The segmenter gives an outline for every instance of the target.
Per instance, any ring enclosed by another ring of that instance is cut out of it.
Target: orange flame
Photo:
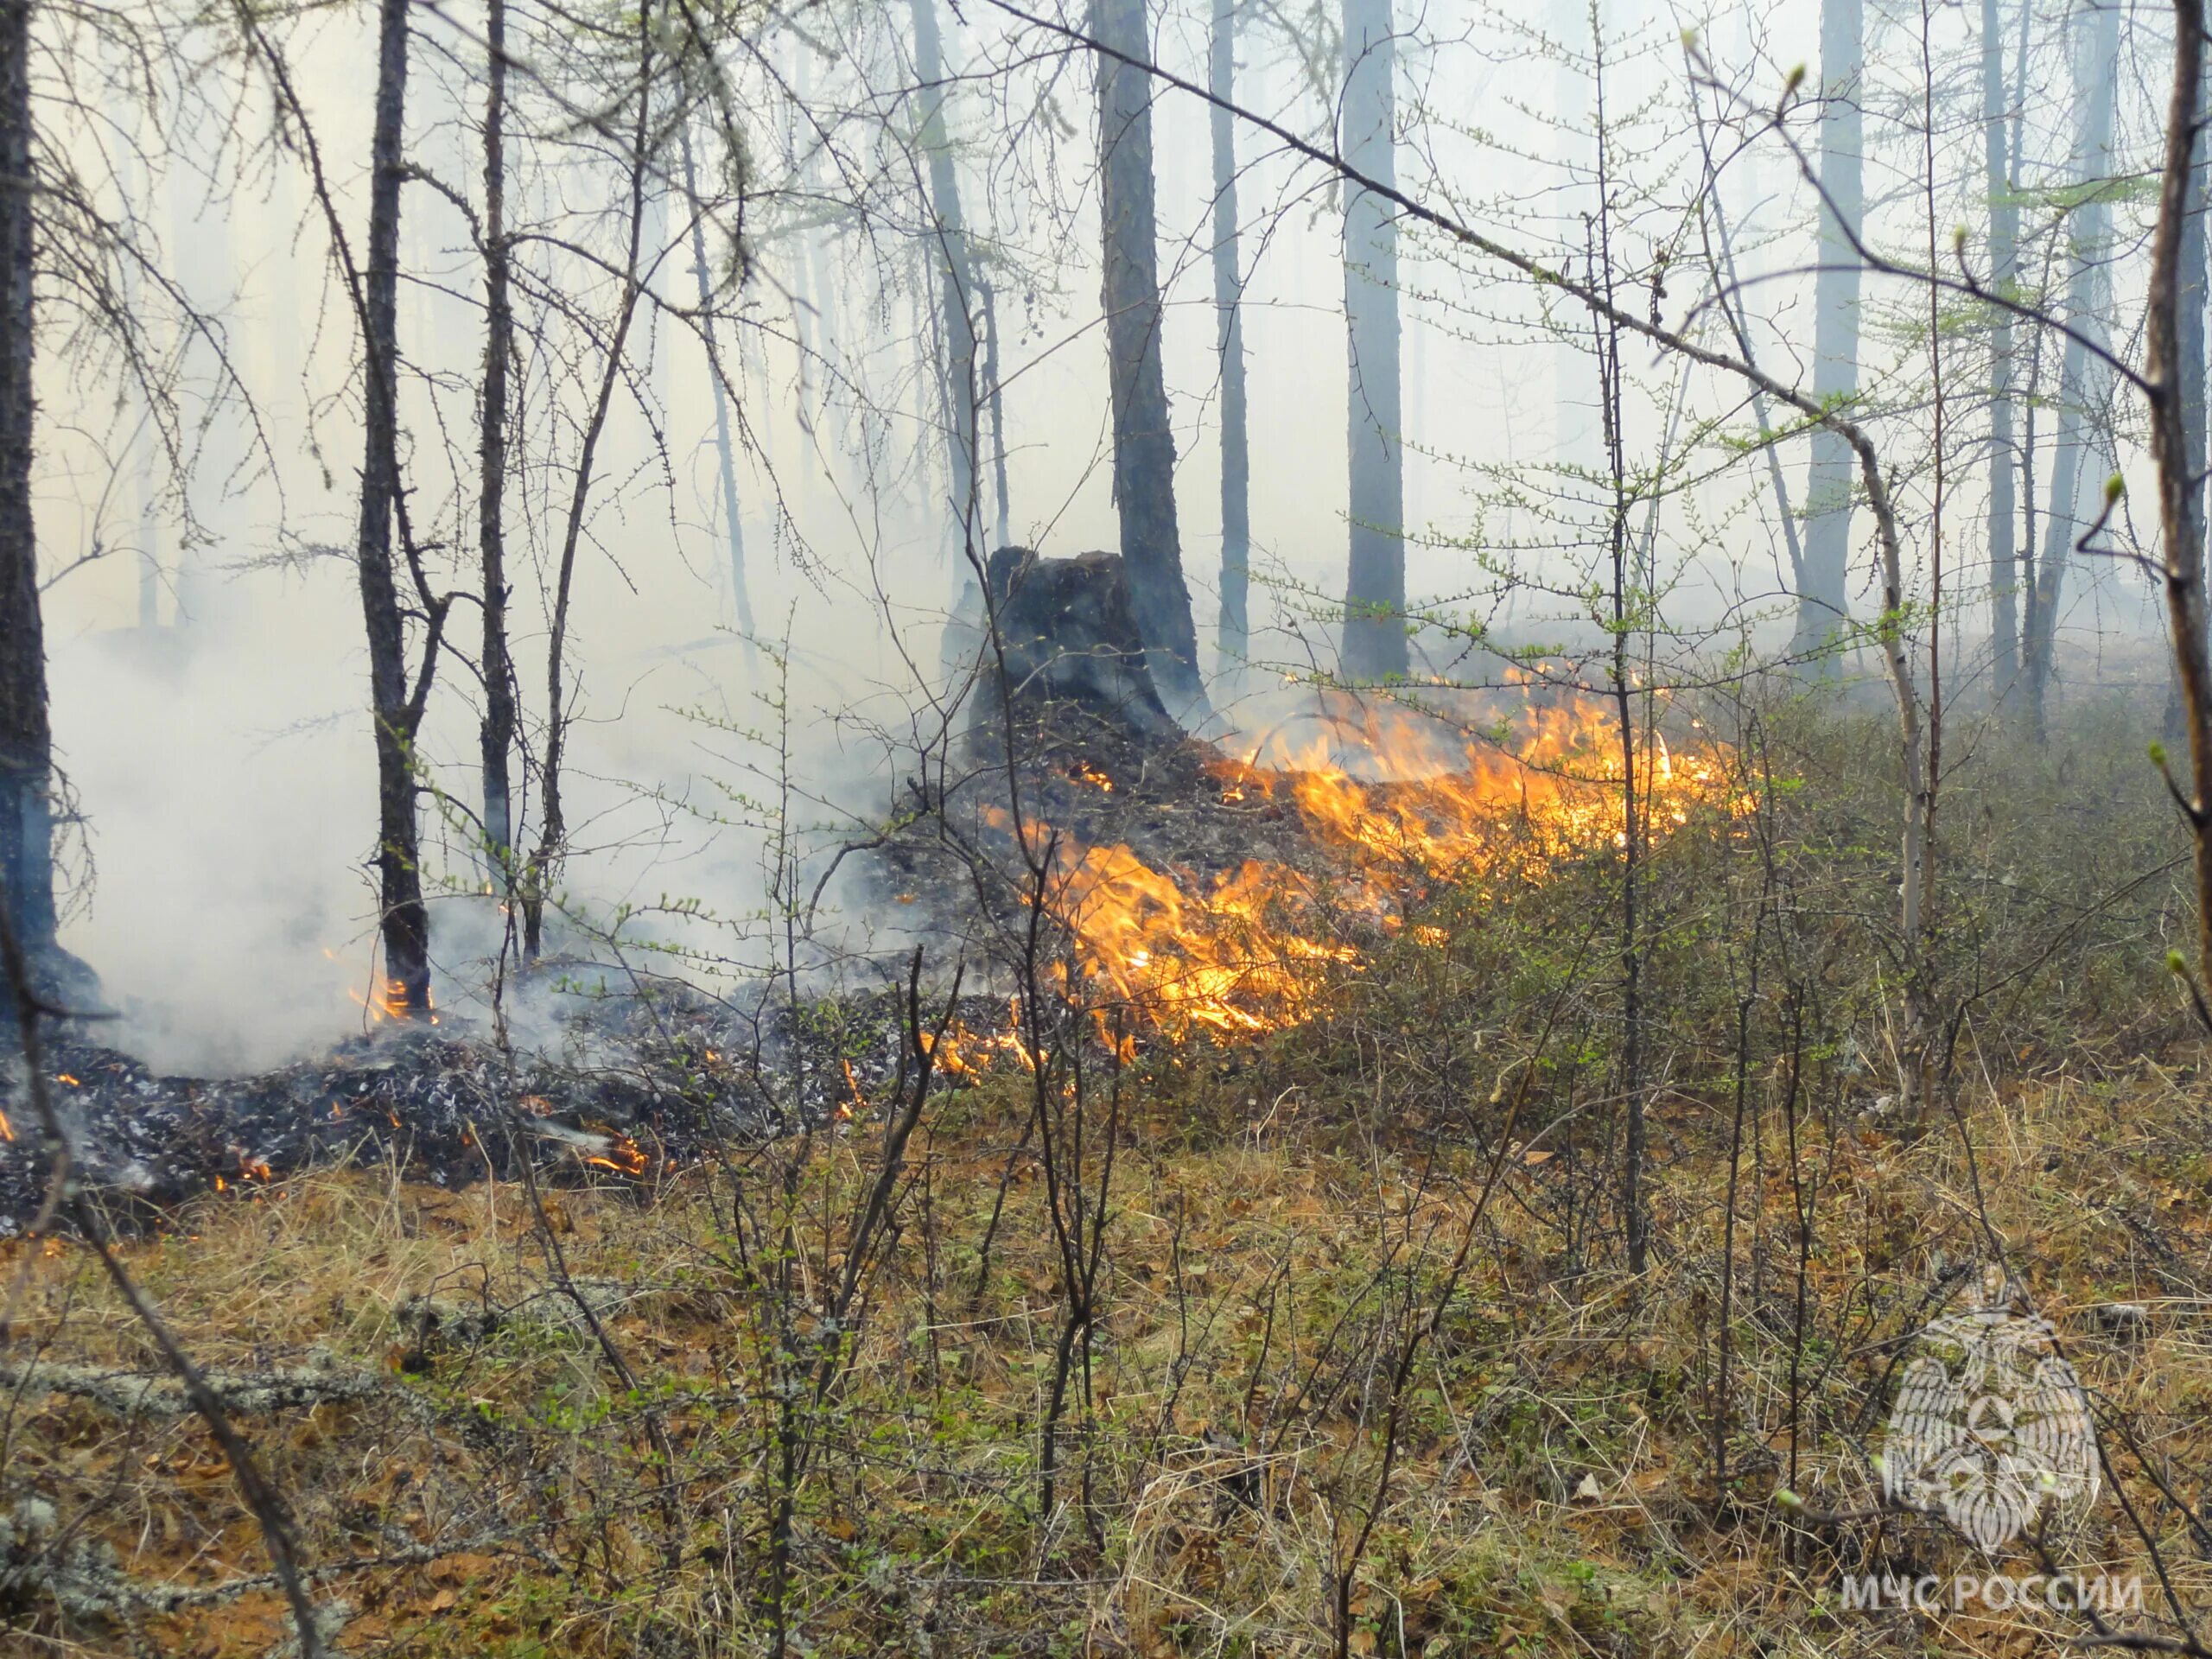
[[[970,1039],[964,1024],[956,1020],[950,1023],[940,1040],[937,1033],[924,1031],[919,1033],[919,1042],[923,1052],[931,1058],[935,1068],[950,1076],[972,1077],[980,1075],[980,1067],[968,1058],[962,1046]]]
[[[396,977],[387,977],[372,1001],[349,987],[346,993],[353,1001],[367,1009],[372,1020],[380,1023],[385,1020],[404,1022],[414,1017],[404,982]],[[423,1012],[430,1026],[441,1024],[435,1011],[434,999],[426,992]],[[324,954],[334,961],[334,954],[326,948]]]
[[[1357,971],[1363,954],[1322,918],[1323,911],[1389,931],[1402,927],[1405,906],[1437,883],[1543,879],[1557,863],[1627,841],[1623,779],[1632,757],[1649,836],[1687,824],[1692,805],[1729,800],[1719,747],[1680,761],[1655,732],[1624,755],[1614,708],[1592,698],[1522,703],[1486,731],[1487,745],[1468,741],[1465,729],[1416,713],[1344,702],[1301,718],[1320,724],[1321,734],[1294,743],[1281,725],[1215,768],[1224,802],[1287,799],[1312,841],[1337,853],[1339,868],[1323,878],[1260,860],[1214,876],[1152,867],[1127,845],[1096,846],[1035,822],[1025,826],[1033,853],[1054,849],[1048,908],[1074,935],[1079,966],[1175,1041],[1198,1029],[1236,1036],[1280,1028],[1309,1018],[1332,969]],[[1430,949],[1449,944],[1448,931],[1423,922],[1409,936]],[[985,817],[1003,831],[1013,827],[1005,812],[988,810]],[[1029,1065],[1015,1022],[1011,1050]]]
[[[613,1143],[607,1155],[594,1154],[582,1159],[585,1164],[632,1177],[641,1176],[649,1166],[650,1159],[627,1135],[615,1135]]]

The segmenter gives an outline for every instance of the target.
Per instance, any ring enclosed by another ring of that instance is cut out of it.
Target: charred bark
[[[1121,556],[1096,551],[1073,558],[1041,558],[1032,550],[1007,545],[991,553],[986,570],[1004,673],[983,673],[970,714],[969,741],[982,753],[1004,746],[1008,714],[1014,715],[1025,747],[1046,726],[1075,733],[1095,728],[1145,744],[1179,741],[1184,734],[1163,706],[1149,677]]]
[[[356,556],[368,645],[378,791],[378,892],[385,976],[384,1009],[396,1018],[427,1018],[429,1008],[429,928],[420,874],[413,743],[417,715],[409,695],[405,632],[393,563],[394,518],[398,511],[397,302],[401,195],[404,176],[402,139],[409,46],[408,0],[381,0],[372,162],[370,221],[363,289],[365,442]]]
[[[479,525],[483,619],[481,666],[486,696],[480,733],[484,837],[501,890],[512,893],[514,883],[510,762],[515,739],[517,709],[507,632],[508,584],[505,574],[504,500],[509,409],[508,375],[514,350],[514,321],[511,297],[511,253],[505,224],[505,133],[507,64],[505,45],[506,0],[489,0],[486,28],[487,69],[484,137],[486,303],[486,331],[479,435]]]
[[[1344,274],[1349,360],[1347,423],[1350,465],[1350,546],[1342,658],[1344,674],[1354,681],[1404,680],[1408,670],[1403,518],[1402,376],[1395,212],[1385,197],[1345,182]],[[1344,0],[1344,80],[1341,149],[1351,168],[1388,190],[1395,190],[1395,50],[1390,0]]]
[[[1190,601],[1183,571],[1174,492],[1175,454],[1161,353],[1162,300],[1158,279],[1149,76],[1137,66],[1152,60],[1145,0],[1090,0],[1091,33],[1109,51],[1097,54],[1105,312],[1114,445],[1114,493],[1133,605],[1154,682],[1169,705],[1183,711],[1205,708]]]
[[[35,410],[33,383],[35,220],[32,116],[29,73],[30,0],[0,0],[0,895],[42,999],[60,991],[54,969],[64,962],[56,943],[57,918],[54,891],[52,748],[31,479]]]

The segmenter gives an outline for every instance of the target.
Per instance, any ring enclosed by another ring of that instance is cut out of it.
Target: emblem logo
[[[1994,1264],[1984,1268],[1980,1298],[1971,1309],[1935,1320],[1922,1332],[1890,1418],[1881,1461],[1885,1490],[1891,1501],[1926,1512],[1939,1512],[1989,1555],[2028,1529],[2047,1509],[2060,1514],[2085,1511],[2099,1490],[2096,1444],[2085,1393],[2073,1367],[2058,1351],[2049,1321],[2012,1313],[2006,1276]]]

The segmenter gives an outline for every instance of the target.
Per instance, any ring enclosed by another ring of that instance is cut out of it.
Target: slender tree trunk
[[[1211,257],[1221,378],[1221,502],[1222,542],[1217,651],[1219,671],[1228,675],[1241,668],[1249,655],[1249,465],[1245,362],[1243,335],[1240,234],[1234,118],[1227,105],[1234,101],[1236,0],[1214,0],[1210,44],[1210,90],[1217,101],[1211,110],[1213,178],[1213,244]]]
[[[238,473],[245,456],[243,421],[218,405],[226,395],[226,367],[204,332],[188,327],[177,341],[181,369],[180,393],[199,404],[190,465],[178,481],[185,524],[176,541],[168,579],[174,601],[174,623],[181,632],[209,626],[221,616],[222,593],[214,566],[238,532],[244,515]],[[175,264],[172,278],[203,315],[216,315],[233,305],[242,264],[231,205],[182,169],[170,169],[156,188],[168,197]]]
[[[1923,787],[1921,912],[1924,928],[1936,912],[1939,792],[1942,778],[1943,693],[1942,646],[1944,616],[1943,567],[1947,487],[1948,403],[1941,291],[1931,284],[1926,288],[1932,413],[1933,463],[1931,506],[1927,540],[1929,606],[1927,668],[1926,757]],[[1936,1005],[1935,963],[1925,951],[1907,962],[1907,1007],[1916,1019],[1908,1034],[1907,1064],[1918,1071],[1907,1090],[1924,1108],[1933,1096],[1934,1029],[1929,1015]],[[1938,268],[1942,254],[1937,217],[1936,81],[1933,57],[1932,0],[1921,0],[1919,41],[1923,77],[1923,160],[1927,255],[1931,270]]]
[[[1694,105],[1704,175],[1704,198],[1710,216],[1711,244],[1709,253],[1720,280],[1715,295],[1743,363],[1756,368],[1757,359],[1750,328],[1742,304],[1742,288],[1733,248],[1733,233],[1724,203],[1709,131],[1703,121],[1701,103]],[[1792,591],[1802,588],[1804,559],[1798,527],[1772,425],[1767,394],[1755,386],[1751,393],[1751,405],[1764,458],[1790,573]],[[1694,79],[1698,70],[1694,58],[1690,66]],[[1651,505],[1655,514],[1659,502],[1655,496]],[[1650,563],[1648,550],[1644,563],[1648,571]],[[1647,525],[1646,542],[1652,530]]]
[[[2074,334],[2101,343],[2104,335],[2100,274],[2110,238],[2110,207],[2105,191],[2090,189],[2111,179],[2120,16],[2118,0],[2100,0],[2085,12],[2089,34],[2073,54],[2077,120],[2072,181],[2088,193],[2067,226],[2069,252],[2063,311]],[[2031,728],[2040,736],[2046,728],[2048,690],[2055,651],[2056,624],[2071,541],[2085,511],[2093,518],[2099,481],[2083,463],[2089,455],[2088,414],[2103,377],[2094,372],[2092,358],[2082,339],[2069,338],[2063,350],[2053,470],[2037,573],[2032,636],[2024,641],[2024,684]]]
[[[144,631],[158,628],[163,576],[160,550],[160,497],[156,471],[162,442],[152,400],[142,385],[134,390],[143,426],[132,447],[138,520],[137,605],[138,626]],[[143,108],[120,93],[129,73],[120,42],[111,44],[113,60],[106,66],[114,88],[106,118],[118,133],[129,133],[130,141],[117,148],[118,183],[124,201],[152,200],[151,190],[138,154],[147,124]],[[141,315],[142,275],[136,265],[126,264],[120,276],[121,301],[131,315]]]
[[[1350,553],[1343,657],[1344,673],[1353,681],[1403,680],[1408,671],[1403,518],[1402,372],[1395,211],[1385,199],[1368,191],[1344,188],[1344,280],[1349,348]],[[1344,0],[1343,154],[1353,169],[1395,190],[1395,48],[1390,0]]]
[[[2201,437],[2190,434],[2183,404],[2183,322],[2184,250],[2197,190],[2196,124],[2202,107],[2204,0],[2176,0],[2177,53],[2166,132],[2157,228],[2152,245],[2145,333],[2146,368],[2151,380],[2151,446],[2158,473],[2164,590],[2192,754],[2187,807],[2194,836],[2197,916],[2196,986],[2212,988],[2212,643],[2209,643],[2206,572],[2202,531],[2195,518],[2202,459]]]
[[[370,220],[363,292],[365,444],[356,559],[369,651],[379,806],[378,885],[385,977],[385,1011],[396,1019],[425,1019],[429,1012],[429,927],[421,879],[412,745],[415,722],[407,685],[405,629],[393,569],[393,531],[398,502],[397,297],[403,165],[402,139],[409,47],[408,0],[381,0],[370,191]]]
[[[2207,464],[2207,397],[2208,207],[2212,207],[2212,170],[2202,129],[2205,112],[2200,74],[2197,135],[2190,162],[2186,218],[2182,228],[2179,259],[2177,333],[2183,439],[2195,480],[2188,489],[2189,535],[2202,548],[2206,533],[2203,471]],[[2185,741],[2187,726],[2184,693],[2177,673],[2171,687],[2165,725],[2169,741]]]
[[[563,775],[568,725],[565,658],[576,558],[595,470],[597,450],[623,375],[624,356],[641,292],[640,257],[645,213],[654,32],[658,18],[650,4],[639,12],[639,71],[636,86],[637,112],[630,139],[630,169],[627,182],[627,233],[621,296],[606,345],[603,372],[580,443],[557,569],[554,612],[548,650],[547,728],[543,771],[541,834],[524,879],[524,955],[533,961],[542,953],[544,910],[566,836]]]
[[[994,487],[995,548],[1010,544],[1010,509],[1006,433],[1003,415],[1000,320],[994,285],[979,276],[977,284],[985,334],[983,373],[986,406],[990,425]]]
[[[2019,674],[2019,652],[2015,486],[2017,469],[2012,393],[2013,323],[2010,311],[1994,312],[1991,345],[1989,500],[1988,510],[1993,671],[1999,701],[2010,702]],[[2004,35],[1998,0],[1982,0],[1981,61],[1986,191],[1990,213],[1989,247],[1990,281],[2001,295],[2017,288],[2018,204],[2005,72]]]
[[[31,0],[0,0],[0,899],[35,975],[54,949],[56,929],[52,857],[52,753],[31,480],[35,414],[33,383],[35,215],[31,188],[33,138],[29,67]]]
[[[712,308],[714,288],[707,251],[703,214],[699,211],[696,159],[689,119],[679,124],[679,139],[687,200],[691,207],[690,244],[701,315],[701,330],[707,351],[715,416],[721,490],[735,616],[750,658],[754,626],[748,590],[728,393]]]
[[[1563,261],[1570,267],[1592,276],[1591,245],[1600,206],[1597,194],[1598,143],[1594,128],[1595,69],[1603,52],[1605,0],[1551,0],[1550,16],[1559,52],[1553,75],[1553,146],[1558,168],[1557,208]],[[1559,336],[1551,347],[1555,429],[1554,461],[1566,474],[1559,482],[1568,497],[1593,510],[1611,493],[1605,479],[1604,412],[1592,399],[1592,389],[1602,385],[1600,331],[1589,319],[1570,316],[1555,325]],[[1571,540],[1581,540],[1583,530],[1569,524],[1561,532]]]
[[[816,240],[803,223],[797,228],[789,274],[789,296],[798,360],[798,424],[804,428],[813,400],[816,368],[827,346],[826,336],[817,339],[816,323],[829,302],[819,269],[810,257],[809,245]],[[786,151],[785,166],[804,191],[812,194],[811,166],[801,163],[800,154],[805,141],[801,130],[801,111],[810,102],[813,50],[805,39],[796,41],[790,76],[793,96],[785,107],[783,146]],[[805,470],[810,480],[814,473],[810,465]]]
[[[137,598],[137,626],[151,631],[160,626],[160,601],[162,577],[160,549],[160,497],[156,482],[154,438],[149,429],[139,443],[136,464],[137,493],[139,558]]]
[[[514,878],[510,760],[514,744],[517,713],[507,630],[508,584],[505,573],[504,512],[509,410],[508,377],[514,350],[514,322],[511,300],[511,254],[505,231],[505,129],[507,70],[505,40],[507,0],[488,0],[486,27],[487,62],[484,138],[486,301],[486,331],[479,432],[479,527],[483,617],[481,660],[485,701],[480,734],[485,839],[500,891],[512,895]]]
[[[821,377],[816,382],[815,404],[798,410],[802,429],[811,435],[817,414],[828,410],[833,382],[830,373],[840,338],[840,289],[830,278],[830,246],[836,226],[827,222],[804,233],[805,257],[817,307],[818,329],[815,342]],[[801,176],[818,200],[827,200],[830,193],[818,190],[818,143],[810,139]],[[813,48],[804,50],[800,64],[810,82]],[[810,478],[821,475],[810,467]]]
[[[1114,490],[1135,618],[1147,649],[1147,665],[1164,701],[1180,716],[1205,707],[1190,601],[1183,572],[1174,493],[1175,455],[1161,353],[1162,302],[1157,271],[1149,76],[1129,64],[1102,54],[1097,60],[1102,152],[1101,193],[1104,275],[1103,286],[1114,442]],[[1152,61],[1145,0],[1090,0],[1091,30],[1099,42],[1137,63]]]
[[[1815,295],[1814,396],[1826,406],[1847,401],[1858,392],[1859,259],[1852,245],[1863,223],[1862,152],[1863,0],[1821,0],[1822,108],[1819,139],[1819,173],[1822,187]],[[1817,652],[1847,620],[1853,460],[1850,446],[1832,428],[1818,427],[1810,435],[1810,467],[1805,503],[1804,565],[1793,652]]]
[[[944,120],[944,76],[935,0],[910,0],[922,111],[918,143],[926,158],[935,228],[931,260],[938,278],[939,382],[947,427],[950,518],[965,550],[955,562],[954,585],[972,577],[973,561],[983,553],[977,474],[977,353],[973,270],[965,232],[956,168]]]

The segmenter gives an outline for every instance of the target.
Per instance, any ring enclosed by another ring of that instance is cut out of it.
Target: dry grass
[[[1726,1167],[1685,1154],[1662,1171],[1656,1199],[1667,1259],[1642,1286],[1600,1267],[1565,1272],[1557,1221],[1568,1159],[1514,1158],[1463,1287],[1414,1370],[1400,1465],[1357,1584],[1352,1650],[1389,1654],[2037,1652],[2085,1627],[2046,1612],[1930,1626],[1833,1611],[1834,1574],[1923,1544],[1860,1521],[1807,1529],[1770,1500],[1791,1463],[1791,1357],[1799,1375],[1795,1482],[1818,1510],[1864,1507],[1863,1424],[1879,1424],[1891,1339],[1915,1327],[1933,1268],[1981,1254],[1975,1192],[2083,1371],[2178,1495],[2196,1502],[2212,1468],[2212,1204],[2202,1090],[2156,1070],[2119,1085],[2053,1079],[1983,1096],[1967,1115],[1974,1170],[1952,1126],[1908,1144],[1867,1121],[1801,1125],[1802,1177],[1817,1207],[1803,1346],[1796,1343],[1794,1193],[1772,1112],[1745,1149],[1735,1243],[1729,1503],[1715,1510],[1711,1448]],[[809,1429],[820,1444],[798,1505],[791,1621],[804,1649],[827,1654],[1327,1652],[1330,1574],[1373,1486],[1387,1356],[1463,1226],[1477,1172],[1473,1150],[1299,1116],[1298,1101],[1194,1144],[1185,1113],[1131,1124],[1109,1240],[1091,1414],[1071,1412],[1061,1512],[1035,1516],[1036,1459],[1059,1293],[1033,1166],[1019,1160],[980,1297],[977,1253],[1019,1115],[990,1088],[957,1098],[918,1140],[899,1248],[870,1301],[853,1371]],[[657,1192],[563,1191],[548,1206],[571,1273],[632,1287],[605,1325],[639,1384],[630,1391],[578,1322],[548,1312],[546,1244],[525,1193],[505,1185],[448,1192],[350,1170],[199,1209],[127,1259],[201,1363],[249,1371],[325,1353],[390,1379],[370,1400],[254,1419],[244,1426],[292,1503],[310,1560],[339,1564],[321,1588],[352,1606],[344,1652],[429,1656],[760,1652],[760,1535],[775,1459],[764,1324],[734,1249],[731,1171],[693,1173]],[[5,1499],[37,1492],[140,1585],[203,1589],[266,1571],[256,1535],[206,1431],[191,1418],[125,1420],[85,1400],[24,1389],[5,1402]],[[258,1656],[281,1639],[277,1598],[264,1586],[172,1612],[72,1621],[22,1592],[6,1652]],[[49,1243],[38,1251],[10,1356],[153,1370],[154,1357],[81,1250]],[[803,1282],[832,1274],[870,1140],[855,1135],[812,1160],[795,1211]],[[2113,1459],[2185,1599],[2212,1595],[2211,1545],[2116,1446]],[[524,1310],[490,1334],[430,1344],[393,1310],[418,1294]],[[2107,1498],[2081,1548],[2113,1571],[2145,1571],[2145,1551]],[[1678,1146],[1726,1146],[1722,1128],[1681,1104],[1660,1126]],[[2095,1311],[2118,1300],[2149,1308],[2145,1331],[2115,1336]],[[652,1425],[676,1454],[671,1521]]]

